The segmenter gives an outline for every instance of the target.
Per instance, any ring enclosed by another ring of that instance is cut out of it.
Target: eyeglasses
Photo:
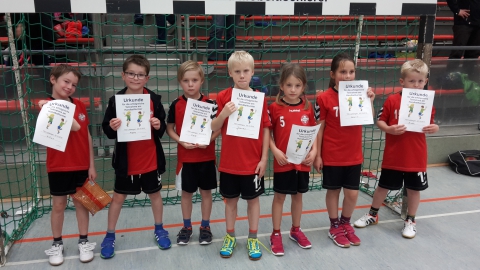
[[[135,76],[140,80],[141,80],[145,79],[147,75],[143,74],[137,74],[129,72],[124,72],[125,75],[129,78],[134,79],[135,77]]]

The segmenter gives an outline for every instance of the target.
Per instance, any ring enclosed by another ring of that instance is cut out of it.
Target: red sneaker
[[[351,245],[356,246],[360,245],[361,241],[355,234],[355,231],[349,222],[345,224],[341,225],[343,228],[345,232],[345,235],[348,240],[351,244]]]
[[[302,248],[307,249],[311,248],[311,243],[301,230],[300,228],[295,229],[293,228],[292,228],[289,235],[289,238],[294,241]]]
[[[350,246],[350,241],[346,238],[344,229],[341,225],[337,228],[330,228],[329,232],[329,236],[337,246],[344,248],[349,248]]]
[[[282,241],[282,237],[280,233],[272,233],[270,237],[270,241],[271,249],[272,254],[276,256],[283,256],[284,254],[284,250]]]

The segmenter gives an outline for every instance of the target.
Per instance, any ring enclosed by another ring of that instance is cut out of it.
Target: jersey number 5
[[[285,126],[284,116],[280,116],[279,120],[280,122],[280,126],[283,127]]]

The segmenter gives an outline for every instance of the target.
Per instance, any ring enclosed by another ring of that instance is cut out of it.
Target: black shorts
[[[310,174],[309,172],[305,172],[294,170],[289,171],[285,172],[274,173],[274,180],[273,191],[283,194],[290,194],[305,193],[308,191]]]
[[[264,178],[258,178],[258,175],[237,175],[221,172],[220,173],[220,191],[221,195],[225,198],[235,198],[241,196],[241,198],[246,200],[253,199],[264,193]]]
[[[182,190],[186,192],[192,193],[196,192],[198,188],[205,190],[217,189],[217,172],[214,159],[210,161],[189,163],[184,162],[182,165],[182,168],[179,173],[176,177],[176,182],[177,190]]]
[[[134,175],[125,177],[116,176],[114,188],[114,191],[119,194],[136,195],[140,194],[142,191],[146,194],[151,194],[160,191],[162,187],[161,177],[156,170],[150,172],[138,175]]]
[[[322,187],[326,189],[333,190],[339,189],[343,187],[348,189],[355,190],[359,190],[360,179],[361,173],[361,164],[357,165],[347,166],[324,166],[322,170],[323,176],[323,180]]]
[[[85,182],[88,177],[88,170],[84,170],[80,171],[60,172],[52,172],[48,173],[49,184],[50,188],[50,194],[54,196],[63,196],[77,193],[76,192],[76,188],[82,186]]]
[[[378,185],[383,188],[390,190],[397,190],[401,189],[403,185],[408,189],[419,191],[427,189],[428,187],[427,172],[405,172],[397,170],[386,169],[382,169]]]

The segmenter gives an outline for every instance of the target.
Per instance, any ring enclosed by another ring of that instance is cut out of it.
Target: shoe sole
[[[416,236],[415,235],[411,237],[407,236],[406,236],[402,234],[403,237],[408,239],[412,239]]]
[[[284,255],[284,251],[283,253],[276,253],[271,249],[270,248],[271,253],[276,256],[283,256]],[[272,247],[271,241],[270,243],[270,247]]]
[[[92,261],[93,261],[94,257],[94,255],[91,259],[83,261],[81,260],[79,260],[83,263],[88,263]]]
[[[62,265],[64,261],[61,262],[57,264],[54,264],[49,262],[49,264],[53,266],[57,266]]]
[[[199,240],[199,244],[202,245],[208,245],[212,243],[212,241],[202,241],[200,242]]]
[[[371,223],[366,225],[362,227],[363,226],[359,226],[354,223],[354,227],[359,228],[364,228],[370,225],[377,225],[378,224],[378,220],[377,222]]]
[[[157,244],[157,247],[158,245],[159,249],[164,250],[170,249],[172,245],[170,243],[170,246],[166,247],[161,247],[161,246]]]
[[[328,235],[330,239],[332,239],[333,242],[338,246],[342,248],[349,248],[350,246],[350,244],[346,245],[341,245],[337,242],[335,240],[331,234],[329,233]]]
[[[257,261],[261,259],[261,257],[257,258],[253,258],[249,256],[249,259],[252,261]]]
[[[296,242],[298,246],[304,249],[309,249],[313,246],[312,245],[306,246],[299,245],[301,244],[294,238],[290,235],[289,234],[289,238],[295,242]]]
[[[177,242],[177,246],[178,245],[184,246],[189,244],[189,242]]]
[[[223,258],[231,258],[233,254],[233,252],[229,255],[223,255],[221,254],[219,255]]]
[[[101,254],[100,257],[103,259],[110,259],[114,257],[115,255],[115,253],[113,253],[112,256],[108,257],[106,257]]]

